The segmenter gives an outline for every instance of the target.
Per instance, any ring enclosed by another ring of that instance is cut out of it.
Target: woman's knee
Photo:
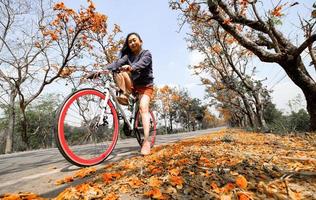
[[[142,113],[147,113],[149,111],[149,107],[148,104],[140,104],[139,109],[141,114]]]
[[[149,111],[149,107],[150,99],[147,95],[142,95],[140,99],[140,103],[139,108],[141,113],[147,113]]]

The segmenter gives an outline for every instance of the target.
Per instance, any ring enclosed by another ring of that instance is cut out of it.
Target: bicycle
[[[104,77],[102,87],[105,88],[101,91],[94,88],[86,88],[78,90],[70,94],[60,106],[57,112],[55,124],[55,139],[58,149],[65,159],[71,163],[80,167],[85,167],[99,164],[105,160],[113,151],[118,139],[120,126],[118,125],[121,118],[124,122],[123,130],[126,135],[134,134],[140,146],[142,145],[144,136],[140,114],[138,107],[137,98],[131,94],[129,108],[131,114],[129,119],[124,110],[116,98],[116,94],[119,90],[114,83],[113,74],[108,71],[104,71],[102,77]],[[150,109],[150,138],[151,146],[155,144],[156,130],[156,121],[153,113]]]

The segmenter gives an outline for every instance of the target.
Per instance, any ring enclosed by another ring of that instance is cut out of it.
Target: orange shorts
[[[140,87],[134,87],[134,92],[138,94],[139,96],[144,94],[150,97],[150,99],[153,99],[154,91],[154,90],[153,86],[144,86]]]

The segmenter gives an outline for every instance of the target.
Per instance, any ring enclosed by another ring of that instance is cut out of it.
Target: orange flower
[[[235,42],[235,39],[233,37],[229,37],[226,39],[226,43],[231,44]]]
[[[179,168],[176,168],[169,170],[169,172],[171,175],[178,176],[180,173],[180,169]]]
[[[244,176],[240,175],[236,178],[236,183],[238,186],[239,187],[243,189],[245,189],[246,188],[248,183],[246,178]]]
[[[55,33],[50,33],[51,39],[55,41],[58,40],[58,35]]]
[[[180,176],[170,176],[169,180],[171,184],[171,185],[175,186],[179,189],[181,189],[183,186],[184,181],[182,177]]]
[[[225,185],[226,186],[222,188],[222,190],[225,194],[225,192],[229,192],[235,188],[234,184],[232,183],[228,183]]]
[[[277,6],[271,13],[273,16],[278,17],[282,16],[283,14],[282,15],[281,11],[283,7],[283,5],[279,6]]]
[[[104,173],[102,177],[103,177],[103,181],[107,184],[110,183],[117,178],[121,177],[121,174],[117,173]]]
[[[211,188],[215,191],[213,192],[220,193],[220,189],[215,182],[212,182],[211,184]]]
[[[70,34],[74,32],[75,31],[71,28],[69,28],[68,31]]]
[[[241,193],[237,193],[238,197],[238,200],[250,200],[250,198],[245,194]]]
[[[76,172],[74,177],[77,178],[75,177],[83,178],[87,176],[96,172],[96,168],[94,167],[90,168],[84,168],[80,170],[79,170]]]
[[[155,169],[152,169],[150,173],[154,175],[155,174],[159,174],[163,171],[162,170],[158,168],[153,168]]]
[[[60,3],[56,3],[53,8],[55,10],[61,10],[65,8],[65,6],[63,2],[58,2]]]
[[[221,49],[220,45],[217,44],[213,46],[212,49],[215,53],[220,53],[222,51],[222,47]]]
[[[93,2],[89,0],[88,2],[89,4],[89,9],[94,10],[96,9],[94,8],[96,8],[94,3]]]
[[[120,198],[113,192],[112,192],[107,195],[106,196],[104,199],[105,200],[116,200]]]
[[[135,177],[131,179],[128,183],[132,188],[138,188],[144,184],[143,182],[136,177]]]
[[[144,193],[144,195],[150,197],[154,199],[163,199],[163,197],[162,192],[157,188],[155,188],[151,190]]]
[[[225,19],[225,21],[224,19],[223,24],[225,24],[229,25],[230,24],[232,20],[229,18]]]
[[[82,184],[80,185],[79,185],[75,187],[77,191],[85,193],[86,192],[90,189],[90,186],[87,184]]]
[[[149,178],[149,186],[154,187],[160,187],[162,185],[162,181],[157,178],[158,177],[153,176]]]
[[[63,179],[59,180],[58,179],[55,183],[55,185],[60,185],[66,183],[68,183],[74,181],[74,178],[72,176],[68,176]]]

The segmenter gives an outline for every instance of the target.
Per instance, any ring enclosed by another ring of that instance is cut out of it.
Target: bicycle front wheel
[[[139,109],[136,115],[135,121],[134,128],[136,132],[136,137],[138,142],[141,147],[144,140],[144,129],[142,121],[142,119]],[[152,111],[149,111],[150,118],[149,127],[149,140],[152,148],[154,146],[156,137],[156,121],[154,115]]]
[[[108,157],[115,147],[118,138],[119,126],[117,113],[113,104],[110,99],[108,102],[101,101],[105,99],[105,94],[95,89],[83,89],[75,92],[67,98],[58,110],[55,129],[55,139],[59,150],[66,160],[75,165],[82,167],[96,165],[100,163]]]

